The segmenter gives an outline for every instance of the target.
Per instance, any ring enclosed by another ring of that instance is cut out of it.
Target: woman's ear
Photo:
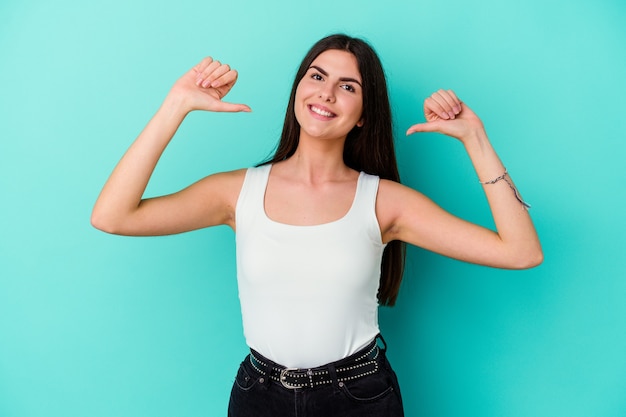
[[[356,126],[360,128],[361,127],[364,125],[364,121],[365,120],[361,119],[356,123]]]

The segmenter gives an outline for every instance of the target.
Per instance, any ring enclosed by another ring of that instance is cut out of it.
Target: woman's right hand
[[[219,112],[251,112],[250,107],[244,104],[236,104],[223,101],[223,99],[233,87],[237,80],[238,74],[236,70],[231,69],[229,65],[223,64],[219,61],[214,60],[210,57],[206,57],[198,64],[181,77],[174,85],[171,90],[168,97],[180,100],[187,111],[200,110]]]

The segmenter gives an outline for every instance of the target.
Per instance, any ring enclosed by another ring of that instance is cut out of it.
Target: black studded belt
[[[330,384],[333,382],[333,376],[332,367],[328,365],[308,369],[284,367],[266,359],[253,350],[249,356],[249,360],[252,366],[262,375],[267,375],[270,368],[270,379],[281,384],[286,388],[290,389],[309,388]],[[378,372],[379,367],[378,358],[381,351],[374,340],[373,345],[358,353],[339,362],[334,370],[336,381],[340,383],[361,378]]]

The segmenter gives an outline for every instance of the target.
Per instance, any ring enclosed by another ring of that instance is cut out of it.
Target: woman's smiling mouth
[[[333,113],[324,108],[316,106],[317,105],[308,105],[308,107],[311,112],[324,118],[332,118],[337,116]]]

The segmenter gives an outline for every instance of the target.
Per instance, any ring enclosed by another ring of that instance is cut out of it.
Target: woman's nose
[[[322,87],[321,86],[319,93],[319,97],[323,100],[329,102],[334,102],[335,98],[334,92],[332,88],[332,86],[326,85]]]

